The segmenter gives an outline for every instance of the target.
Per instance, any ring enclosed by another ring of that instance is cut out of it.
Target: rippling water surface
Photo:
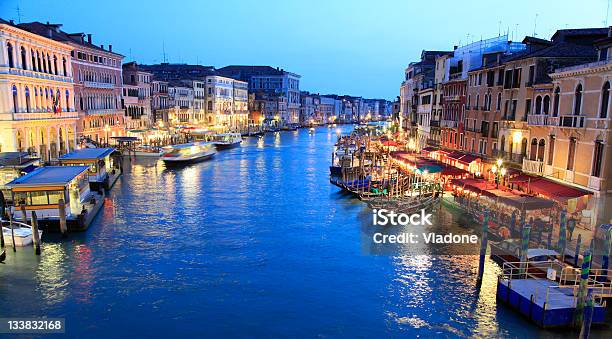
[[[43,255],[37,259],[30,248],[8,253],[6,264],[0,266],[0,316],[39,316],[66,317],[67,335],[72,337],[167,336],[348,336],[493,336],[524,337],[535,334],[547,335],[495,302],[496,264],[487,261],[484,283],[480,291],[474,286],[478,259],[473,256],[435,257],[424,255],[375,256],[364,253],[360,235],[360,219],[368,216],[365,205],[340,193],[328,181],[329,154],[337,136],[333,128],[319,128],[312,135],[306,130],[246,139],[242,147],[219,152],[213,160],[170,171],[159,161],[142,159],[135,161],[109,194],[104,208],[87,232],[70,235],[67,241],[45,233]],[[455,227],[453,218],[444,218],[445,227]]]

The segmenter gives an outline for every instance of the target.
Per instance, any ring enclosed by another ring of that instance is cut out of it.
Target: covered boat
[[[190,163],[205,160],[210,158],[216,154],[216,151],[213,143],[207,142],[194,142],[169,146],[164,148],[167,152],[163,155],[162,160],[168,165]]]

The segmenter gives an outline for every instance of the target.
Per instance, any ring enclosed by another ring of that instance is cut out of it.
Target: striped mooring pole
[[[602,271],[601,273],[602,281],[607,281],[609,264],[609,258],[612,253],[612,224],[608,224],[604,225],[601,225],[601,227],[605,232],[604,246],[602,250],[602,266],[601,264]]]
[[[576,242],[576,246],[574,258],[574,266],[578,267],[580,248],[581,250],[581,243],[582,239],[581,234],[578,234],[578,237]]]
[[[589,276],[592,257],[591,250],[587,249],[583,256],[583,260],[581,268],[580,280],[579,287],[577,295],[576,307],[574,317],[574,324],[576,328],[581,327],[583,323],[584,319],[584,311],[586,300],[586,296],[588,285],[588,276]]]
[[[488,228],[489,210],[486,208],[483,214],[482,231],[480,251],[479,259],[478,276],[478,280],[477,278],[478,283],[481,283],[484,272],[484,268],[485,264],[486,254],[488,239]]]
[[[525,224],[522,228],[521,250],[520,254],[521,264],[521,274],[528,273],[524,270],[526,269],[527,255],[528,250],[529,246],[529,242],[531,227],[530,225]]]
[[[586,304],[584,310],[583,320],[580,334],[579,338],[584,339],[588,339],[590,334],[590,330],[594,309],[593,290],[589,289],[587,293],[586,300]]]
[[[560,262],[564,262],[566,243],[566,235],[567,231],[566,226],[566,212],[567,211],[563,210],[561,212],[559,228],[558,251],[560,255]]]

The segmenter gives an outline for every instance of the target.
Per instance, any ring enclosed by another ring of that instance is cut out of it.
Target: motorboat
[[[14,221],[12,231],[10,227],[4,226],[2,228],[3,235],[6,245],[13,246],[12,237],[14,233],[15,245],[17,247],[24,247],[29,246],[33,244],[33,232],[31,226],[18,222]],[[39,237],[41,240],[43,231],[38,229]],[[10,225],[8,221],[3,220],[2,223],[8,225]]]
[[[165,152],[162,158],[165,164],[169,165],[190,163],[209,159],[215,155],[216,153],[215,145],[210,142],[192,142],[188,143],[175,145],[164,147]]]
[[[163,148],[149,145],[140,145],[135,148],[132,154],[136,156],[137,157],[159,157],[163,155],[165,153]]]
[[[241,133],[223,133],[221,134],[217,134],[211,137],[211,142],[215,145],[217,149],[224,149],[236,147],[241,145],[242,140]]]

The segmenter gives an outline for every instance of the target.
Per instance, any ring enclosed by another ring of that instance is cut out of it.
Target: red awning
[[[453,152],[449,154],[448,153],[447,158],[449,158],[457,160],[461,159],[464,155],[458,152]]]
[[[473,155],[465,154],[467,155],[462,155],[464,156],[458,159],[461,163],[469,164],[472,162],[481,159],[478,157]]]
[[[550,198],[557,201],[562,202],[587,195],[592,194],[591,192],[584,190],[559,183],[553,181],[545,178],[541,178],[538,180],[530,181],[522,185],[527,188],[531,191],[542,195]]]
[[[437,150],[433,147],[426,147],[421,150],[423,152],[432,152]]]
[[[396,146],[398,145],[395,141],[389,140],[382,143],[385,146]]]

